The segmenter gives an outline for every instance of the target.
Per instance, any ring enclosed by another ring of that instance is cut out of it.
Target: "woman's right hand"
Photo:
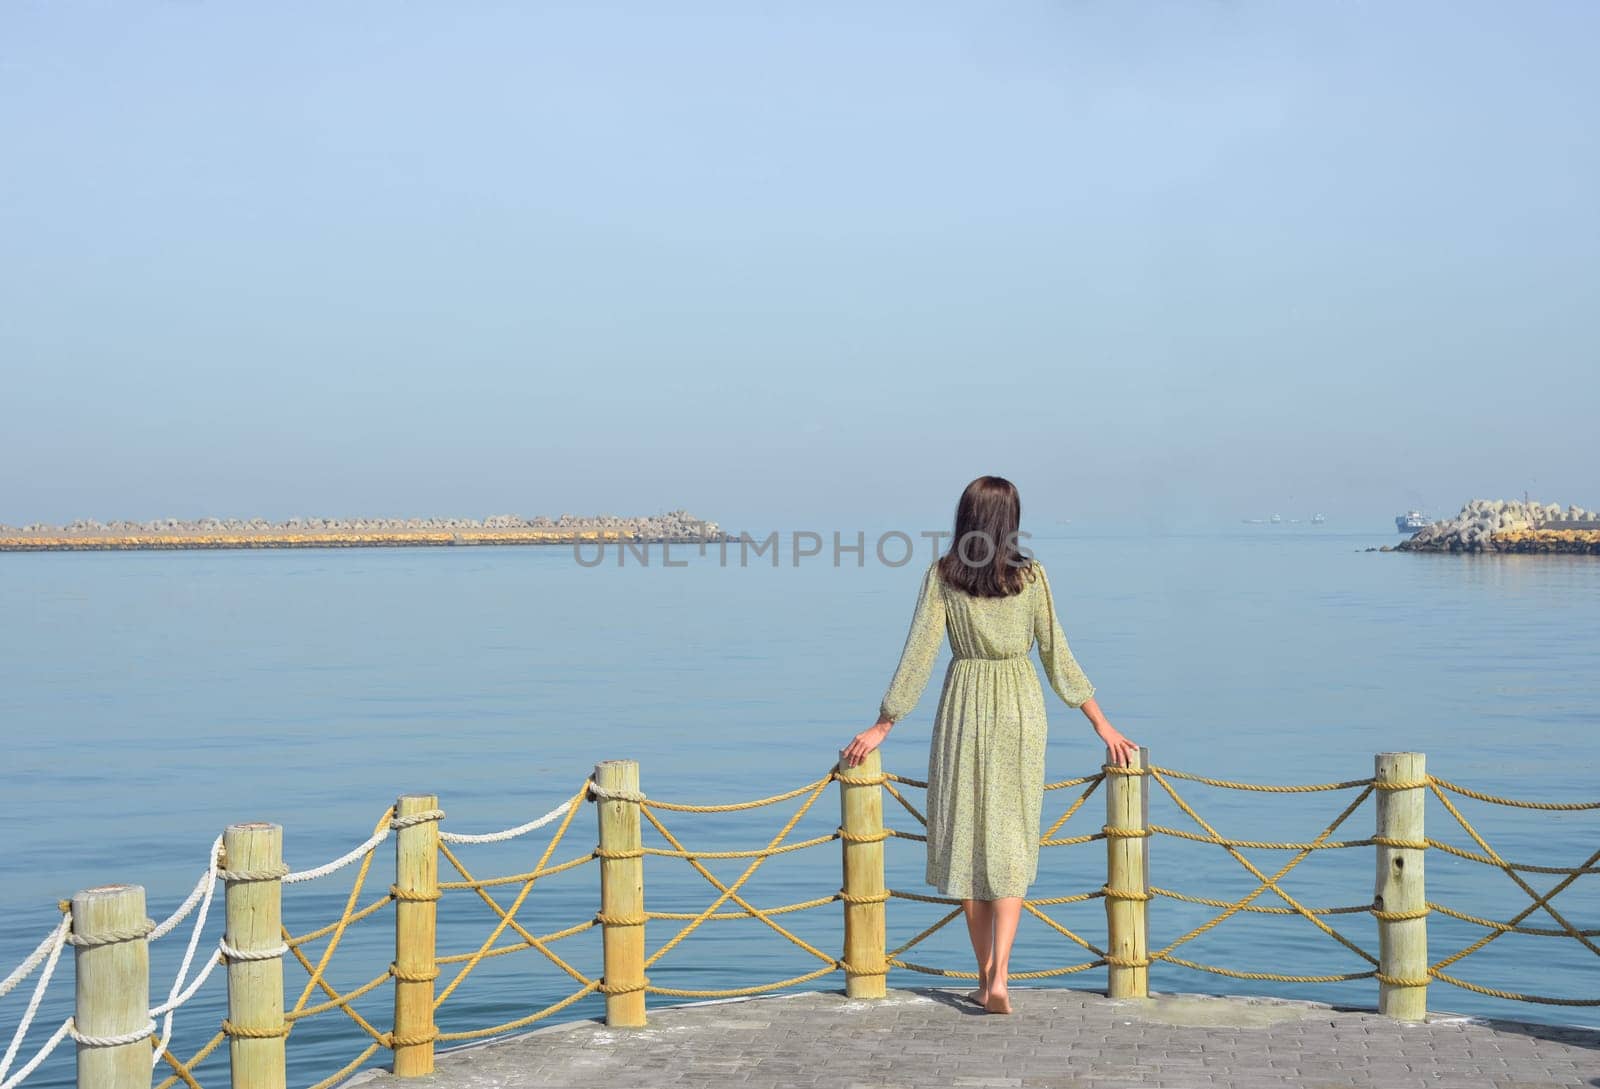
[[[872,726],[856,735],[841,753],[841,758],[846,767],[854,767],[862,761],[868,753],[879,747],[884,741],[893,725],[892,721],[881,719]]]
[[[1139,747],[1137,743],[1127,738],[1108,722],[1094,724],[1095,733],[1101,738],[1109,752],[1108,762],[1120,766],[1131,767],[1134,755]]]

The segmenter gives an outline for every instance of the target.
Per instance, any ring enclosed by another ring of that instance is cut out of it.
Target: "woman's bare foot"
[[[1008,1014],[1013,1012],[1009,1001],[1008,988],[1005,981],[991,981],[988,995],[983,1004],[989,1013]]]
[[[967,993],[965,997],[976,1004],[982,1006],[987,1004],[990,986],[985,977],[986,973],[980,969],[979,974],[979,987]]]

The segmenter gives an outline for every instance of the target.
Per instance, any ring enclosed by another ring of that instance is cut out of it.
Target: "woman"
[[[1025,893],[1037,876],[1047,726],[1042,690],[1028,655],[1035,644],[1052,688],[1068,706],[1082,709],[1116,764],[1129,764],[1137,746],[1108,723],[1093,697],[1094,689],[1073,657],[1059,623],[1044,568],[1017,548],[1021,501],[1014,486],[1002,477],[984,476],[970,482],[958,502],[951,550],[928,566],[899,664],[872,726],[857,735],[841,754],[846,767],[857,765],[921,699],[946,631],[953,651],[935,718],[928,766],[926,882],[961,900],[978,966],[979,988],[966,996],[994,1013],[1011,1013],[1007,986],[1009,958]]]

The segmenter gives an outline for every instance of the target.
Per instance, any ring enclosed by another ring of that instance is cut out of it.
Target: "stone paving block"
[[[529,1033],[439,1054],[437,1075],[413,1084],[418,1089],[531,1089],[600,1086],[606,1089],[850,1089],[1214,1089],[1600,1089],[1600,1030],[1437,1015],[1416,1023],[1390,1021],[1369,1010],[1279,999],[1226,998],[1197,994],[1159,995],[1147,1000],[1110,1000],[1095,991],[1015,988],[1012,1016],[988,1015],[947,987],[893,989],[883,1000],[851,1000],[839,991],[794,993],[651,1008],[649,1026],[611,1030],[596,1018],[546,1026]],[[370,1089],[405,1089],[391,1075],[374,1070],[345,1083]]]

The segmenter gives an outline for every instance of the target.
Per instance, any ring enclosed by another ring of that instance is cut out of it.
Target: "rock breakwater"
[[[143,522],[78,520],[64,526],[35,524],[19,527],[0,525],[0,551],[39,551],[323,547],[488,545],[493,544],[569,544],[582,541],[691,542],[735,540],[717,524],[681,509],[646,517],[561,515],[557,518],[503,514],[479,518],[292,518],[278,523],[262,519],[161,519]]]
[[[1575,506],[1564,507],[1530,501],[1476,499],[1467,503],[1455,518],[1432,523],[1395,547],[1396,551],[1440,552],[1564,553],[1600,555],[1600,512]]]

